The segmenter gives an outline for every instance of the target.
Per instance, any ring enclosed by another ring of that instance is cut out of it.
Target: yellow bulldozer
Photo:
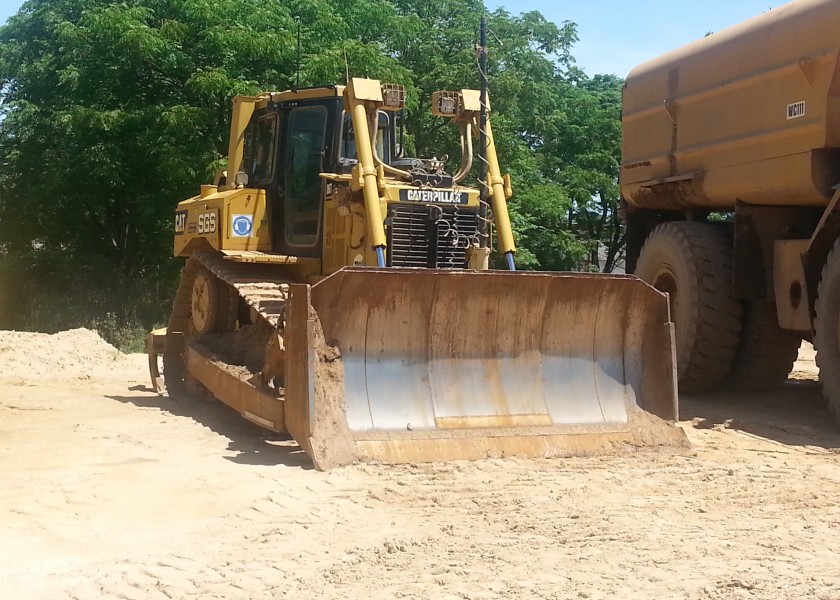
[[[157,355],[163,354],[164,382],[170,394],[207,392],[261,427],[290,434],[320,469],[366,460],[396,463],[509,456],[549,457],[603,453],[624,447],[684,445],[684,435],[670,422],[678,417],[672,330],[667,296],[634,277],[563,273],[514,272],[514,242],[506,202],[511,193],[509,177],[501,175],[487,105],[479,90],[434,93],[433,113],[459,127],[462,153],[459,170],[447,174],[445,160],[407,158],[400,153],[399,117],[406,101],[403,87],[355,77],[346,84],[234,98],[227,169],[196,196],[178,204],[174,225],[174,255],[187,258],[167,328],[150,333],[148,344],[153,383],[161,385]],[[486,192],[464,185],[475,162],[486,164]],[[508,272],[487,269],[493,240],[508,264]]]

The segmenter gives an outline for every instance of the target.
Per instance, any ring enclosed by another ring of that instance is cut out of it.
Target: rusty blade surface
[[[673,374],[667,297],[634,277],[578,274],[345,269],[312,287],[312,301],[328,343],[339,348],[343,361],[347,424],[352,431],[567,425],[622,424],[628,421],[628,406],[636,406],[666,419],[676,419],[676,392]]]
[[[677,418],[676,378],[674,369],[673,330],[666,296],[634,277],[560,273],[520,273],[391,269],[343,269],[313,286],[291,285],[286,321],[287,364],[286,413],[289,431],[321,470],[359,460],[377,460],[390,463],[481,458],[491,456],[561,456],[610,453],[617,446],[687,447],[685,435],[669,421]]]

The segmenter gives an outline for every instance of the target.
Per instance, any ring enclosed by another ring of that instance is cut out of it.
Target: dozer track
[[[269,354],[282,357],[282,338],[279,337],[288,296],[289,281],[273,266],[236,263],[209,252],[200,252],[192,255],[183,269],[164,343],[164,376],[169,392],[196,391],[193,382],[198,381],[215,397],[236,409],[249,420],[274,431],[285,431],[283,412],[283,387],[268,385],[274,374],[268,375],[272,360]],[[216,291],[210,302],[215,304],[212,331],[197,336],[192,320],[194,279],[202,272],[210,273],[215,279]],[[228,360],[223,349],[224,341],[215,338],[227,335],[237,335],[237,320],[242,327],[261,327],[261,334],[246,342],[259,346],[251,349],[261,360],[256,364],[253,359],[245,366]],[[244,315],[240,301],[247,307]]]
[[[191,290],[189,285],[193,279],[189,276],[202,266],[215,275],[219,280],[232,288],[238,296],[265,321],[272,327],[276,327],[283,316],[287,299],[290,280],[278,274],[278,268],[264,265],[246,264],[225,260],[222,256],[208,252],[198,252],[193,254],[185,267],[169,327],[176,326],[175,331],[185,331],[184,327],[188,326],[190,315],[189,311]],[[178,323],[173,323],[173,319],[178,319]]]

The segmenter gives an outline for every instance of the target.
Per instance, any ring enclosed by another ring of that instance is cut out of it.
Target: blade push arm
[[[360,169],[362,177],[364,201],[367,218],[368,241],[375,250],[379,267],[385,267],[384,251],[386,246],[386,239],[380,201],[379,188],[368,124],[368,110],[372,110],[375,115],[378,108],[383,102],[380,83],[375,80],[353,78],[345,91],[345,102],[351,113],[356,137],[356,150],[359,163],[356,168]]]

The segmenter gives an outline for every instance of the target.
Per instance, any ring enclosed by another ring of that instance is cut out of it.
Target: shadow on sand
[[[736,430],[785,445],[804,447],[816,447],[834,451],[840,450],[840,427],[828,410],[818,380],[790,379],[780,390],[766,393],[751,393],[724,391],[708,394],[680,395],[680,420],[693,421],[696,428],[723,428]],[[240,464],[257,465],[283,465],[305,469],[313,469],[312,461],[289,436],[269,432],[247,421],[234,411],[218,401],[200,399],[187,395],[177,395],[175,399],[155,394],[149,386],[137,385],[128,389],[129,395],[107,396],[114,400],[144,408],[155,408],[178,416],[190,418],[229,440],[228,449],[238,454],[224,459]]]
[[[234,463],[252,465],[283,465],[305,469],[312,469],[313,465],[310,459],[289,436],[268,431],[247,421],[236,412],[218,401],[200,399],[184,394],[179,394],[172,398],[155,394],[150,387],[142,385],[128,387],[129,395],[108,395],[109,399],[143,408],[152,408],[167,412],[177,416],[189,418],[229,440],[228,450],[236,452],[236,456],[223,458]]]
[[[680,414],[683,421],[694,421],[698,428],[722,427],[737,430],[786,445],[797,446],[813,446],[833,450],[840,448],[840,427],[828,410],[818,381],[791,379],[778,391],[763,393],[749,393],[725,391],[710,394],[680,395]]]

